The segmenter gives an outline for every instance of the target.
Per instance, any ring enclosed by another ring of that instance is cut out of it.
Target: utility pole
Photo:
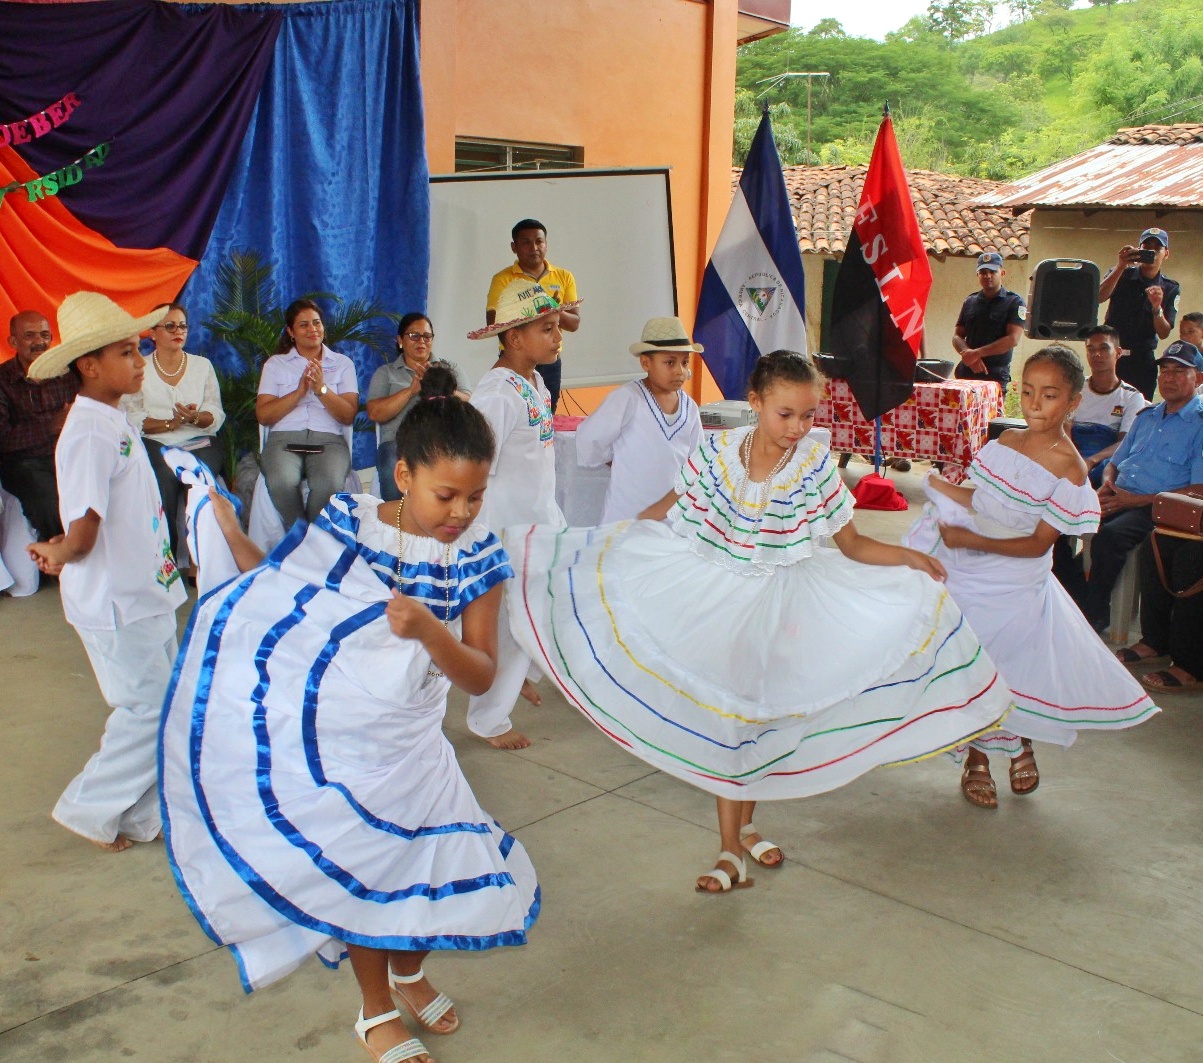
[[[787,80],[794,78],[806,78],[807,88],[807,165],[810,165],[811,155],[812,94],[813,82],[814,78],[826,78],[830,76],[829,72],[786,72],[759,81],[756,83],[768,83],[768,87],[757,95],[765,95],[770,91],[777,88]],[[767,111],[767,101],[765,107]]]

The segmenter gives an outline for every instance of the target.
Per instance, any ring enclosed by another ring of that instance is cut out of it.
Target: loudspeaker
[[[1090,261],[1075,259],[1048,259],[1040,262],[1031,276],[1026,334],[1031,338],[1083,340],[1097,322],[1100,275],[1098,266]]]

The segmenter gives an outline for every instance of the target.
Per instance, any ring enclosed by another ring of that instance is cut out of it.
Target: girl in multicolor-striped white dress
[[[974,806],[997,808],[996,787],[989,771],[988,752],[1002,752],[1010,757],[1009,786],[1015,795],[1030,795],[1040,783],[1032,739],[1070,746],[1080,729],[1119,729],[1142,723],[1158,710],[1143,689],[1106,647],[1051,572],[1051,548],[1060,535],[1087,535],[1096,531],[1100,517],[1098,498],[1068,431],[1069,417],[1080,401],[1086,375],[1076,355],[1066,347],[1052,344],[1030,357],[1024,366],[1021,399],[1027,429],[1010,430],[981,449],[969,470],[967,484],[955,486],[932,474],[925,485],[931,502],[903,541],[941,561],[948,573],[947,586],[1012,689],[1015,705],[1005,729],[970,743],[961,778],[962,793]]]
[[[755,800],[806,796],[842,786],[877,765],[912,760],[958,745],[994,725],[1009,709],[1010,694],[941,583],[943,566],[920,553],[860,535],[852,522],[853,502],[826,447],[807,438],[821,390],[813,365],[801,355],[777,352],[759,359],[748,388],[759,425],[706,439],[682,469],[673,490],[641,515],[647,519],[590,529],[509,528],[503,537],[518,575],[508,603],[514,636],[569,700],[607,735],[642,759],[717,796],[722,851],[714,869],[697,880],[700,892],[721,892],[749,883],[742,853],[769,868],[785,859],[780,847],[761,839],[751,822]]]

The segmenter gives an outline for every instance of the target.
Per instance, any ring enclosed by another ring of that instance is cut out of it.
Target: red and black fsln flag
[[[835,285],[832,309],[831,352],[851,359],[847,381],[864,416],[870,420],[897,407],[910,397],[923,334],[925,309],[933,280],[888,111],[880,124],[859,205]]]

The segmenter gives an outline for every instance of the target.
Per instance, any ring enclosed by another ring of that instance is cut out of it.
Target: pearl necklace
[[[451,543],[446,543],[445,547],[444,560],[444,589],[445,607],[443,622],[444,627],[449,627],[451,610],[451,582],[450,577]],[[395,574],[398,591],[403,593],[402,584],[402,570],[403,536],[401,525],[401,514],[404,503],[404,495],[399,501],[396,513],[397,555]],[[427,670],[427,679],[444,678],[444,673],[432,667]]]
[[[186,368],[188,356],[186,352],[181,352],[182,355],[180,365],[177,371],[170,373],[164,369],[162,364],[157,357],[157,347],[152,353],[152,362],[159,375],[167,381],[173,384],[182,376]]]
[[[774,478],[789,462],[796,450],[796,444],[787,449],[759,486],[755,501],[746,497],[746,491],[749,481],[752,447],[755,429],[746,435],[740,449],[742,476],[736,492],[735,502],[738,509],[746,505],[753,509],[765,509],[769,502],[769,496]]]

